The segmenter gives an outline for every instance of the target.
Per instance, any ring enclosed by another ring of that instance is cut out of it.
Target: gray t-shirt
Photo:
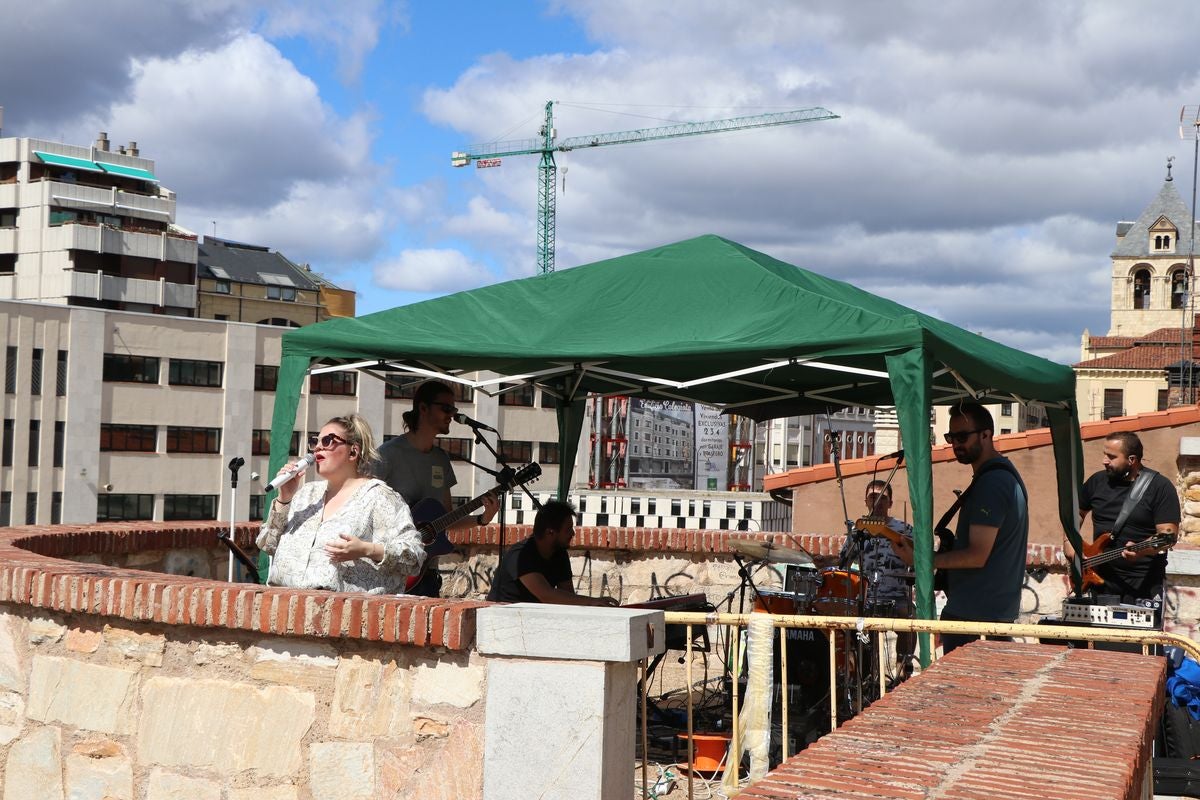
[[[421,452],[412,445],[407,436],[401,435],[387,442],[380,447],[381,462],[378,471],[380,478],[401,495],[409,507],[429,497],[442,502],[446,492],[457,483],[449,456],[439,447],[435,446],[428,452]]]
[[[1012,622],[1018,615],[1027,559],[1028,539],[1028,512],[1026,495],[1023,483],[1013,470],[993,467],[975,480],[959,511],[954,550],[962,550],[970,545],[969,527],[973,524],[999,528],[997,536],[986,563],[980,568],[947,570],[947,601],[945,612],[961,619],[981,621]],[[985,463],[984,467],[998,461],[1009,462],[1000,456]]]

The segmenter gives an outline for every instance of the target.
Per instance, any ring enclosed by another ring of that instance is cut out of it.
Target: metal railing
[[[984,637],[1012,637],[1024,639],[1085,642],[1090,649],[1098,642],[1140,645],[1145,656],[1154,645],[1179,647],[1195,660],[1200,661],[1200,644],[1181,635],[1155,630],[1109,628],[1062,625],[1013,624],[869,617],[847,617],[745,613],[665,612],[665,624],[686,626],[685,666],[687,731],[687,766],[691,773],[688,783],[688,799],[693,800],[695,768],[695,706],[693,696],[693,662],[695,626],[722,626],[730,631],[746,627],[751,620],[769,619],[773,629],[779,632],[781,739],[780,745],[781,761],[789,757],[788,744],[790,700],[786,685],[788,675],[786,633],[791,627],[822,631],[828,644],[829,689],[828,694],[830,731],[837,730],[839,719],[838,703],[839,649],[849,639],[874,635],[879,698],[886,693],[887,651],[883,638],[889,633],[978,635]],[[729,682],[732,725],[727,767],[737,776],[741,760],[741,742],[739,738],[739,657],[730,659],[735,678]],[[648,786],[649,737],[647,711],[649,691],[647,661],[641,663],[641,747],[642,797],[650,797]]]

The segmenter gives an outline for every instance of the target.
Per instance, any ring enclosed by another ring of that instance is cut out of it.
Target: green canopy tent
[[[795,267],[716,235],[701,237],[559,272],[502,283],[355,318],[335,319],[284,334],[272,432],[272,472],[285,462],[303,379],[311,368],[354,368],[415,380],[438,377],[497,393],[502,383],[533,382],[557,398],[561,463],[560,497],[568,493],[588,393],[699,401],[760,419],[828,410],[832,406],[896,406],[907,453],[909,489],[917,540],[918,613],[932,618],[932,470],[928,441],[931,407],[969,397],[986,402],[1044,402],[1051,422],[1062,525],[1080,553],[1076,495],[1082,474],[1073,370],[989,340],[847,284]],[[499,377],[469,379],[480,370]]]

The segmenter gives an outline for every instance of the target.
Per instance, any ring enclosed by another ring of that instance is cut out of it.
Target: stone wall
[[[223,574],[224,556],[214,523],[134,524],[0,530],[0,763],[4,800],[87,798],[143,800],[322,800],[326,798],[479,798],[482,790],[485,659],[474,651],[474,611],[481,603],[296,591],[137,570],[133,565]],[[242,547],[250,547],[257,526],[243,526],[234,534]]]
[[[150,800],[294,800],[366,800],[376,798],[468,798],[481,796],[484,669],[481,656],[365,643],[327,642],[180,625],[140,624],[82,614],[45,613],[7,603],[0,605],[0,762],[4,767],[4,800],[82,798],[87,797]]]

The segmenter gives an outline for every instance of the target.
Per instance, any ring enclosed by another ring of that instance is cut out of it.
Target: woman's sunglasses
[[[315,450],[319,446],[324,449],[331,449],[339,445],[348,443],[346,439],[332,433],[323,436],[313,435],[309,436],[308,441],[308,449]]]

